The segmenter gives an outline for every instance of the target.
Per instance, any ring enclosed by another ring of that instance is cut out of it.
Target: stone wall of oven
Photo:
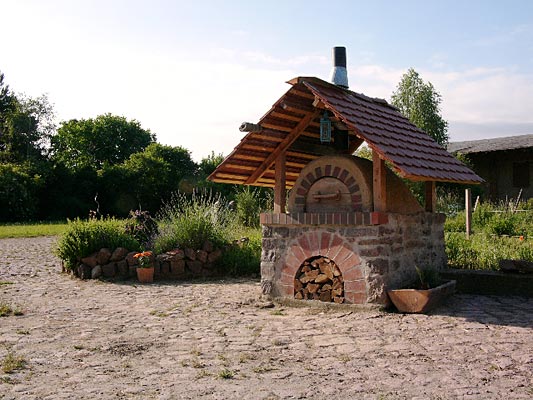
[[[356,217],[348,218],[348,224],[333,218],[336,223],[316,224],[305,223],[313,220],[312,216],[301,214],[300,216],[290,215],[281,217],[282,223],[274,214],[262,215],[262,247],[261,272],[263,292],[274,297],[294,297],[294,274],[304,260],[319,255],[331,258],[340,267],[344,278],[346,302],[359,304],[370,303],[387,304],[386,290],[401,287],[417,278],[415,266],[433,266],[439,269],[444,268],[446,264],[443,227],[445,218],[443,214],[421,212],[413,215],[396,214],[356,213]]]

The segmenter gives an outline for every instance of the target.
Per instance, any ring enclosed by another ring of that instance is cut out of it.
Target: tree
[[[101,179],[99,192],[103,209],[106,213],[110,212],[117,215],[126,215],[131,209],[138,208],[156,213],[163,202],[169,199],[172,193],[177,191],[186,192],[192,191],[194,184],[193,180],[196,172],[197,166],[191,158],[189,151],[179,146],[175,147],[152,143],[142,152],[132,154],[128,160],[121,164],[113,166],[106,166],[101,172]]]
[[[47,149],[50,138],[55,132],[54,113],[53,108],[46,95],[33,98],[20,94],[16,95],[11,92],[8,86],[4,84],[4,75],[0,72],[0,162],[20,163],[27,161],[38,161],[43,159]]]
[[[134,120],[128,121],[124,117],[105,114],[93,119],[72,120],[62,123],[57,133],[52,139],[52,156],[55,161],[74,169],[86,167],[91,167],[98,170],[107,165],[117,165],[128,159],[132,154],[141,152],[151,143],[155,141],[155,135],[141,127],[139,122]]]
[[[440,103],[443,101],[441,96],[430,82],[425,83],[420,76],[414,69],[410,68],[407,73],[403,75],[401,80],[391,98],[391,103],[406,117],[415,125],[430,135],[435,141],[444,146],[448,143],[448,137],[447,131],[448,124],[442,117],[440,113]]]

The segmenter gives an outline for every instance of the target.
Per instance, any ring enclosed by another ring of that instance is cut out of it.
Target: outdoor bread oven
[[[436,182],[481,183],[481,179],[384,100],[369,97],[349,90],[346,72],[346,56],[343,48],[334,48],[335,55],[342,55],[334,61],[333,83],[310,77],[299,77],[288,81],[292,86],[257,123],[243,123],[240,130],[248,132],[235,149],[208,178],[212,181],[274,188],[274,212],[261,214],[262,242],[261,275],[263,293],[270,296],[341,303],[387,303],[386,289],[399,287],[415,278],[415,266],[443,267],[446,262],[444,247],[444,215],[436,213]],[[416,200],[400,177],[408,180],[424,182],[425,198],[423,206]],[[354,153],[364,142],[370,148],[371,160],[355,157]],[[286,208],[286,190],[290,190]]]

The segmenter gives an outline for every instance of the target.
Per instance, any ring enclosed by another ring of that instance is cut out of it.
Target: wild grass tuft
[[[10,351],[3,359],[1,364],[3,372],[9,374],[14,372],[18,370],[26,369],[26,361],[23,356],[18,356],[14,353]]]

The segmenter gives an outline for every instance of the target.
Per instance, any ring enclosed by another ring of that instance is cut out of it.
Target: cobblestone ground
[[[313,307],[290,307],[260,308],[258,281],[233,281],[139,284],[80,281],[60,272],[59,261],[50,253],[54,238],[0,240],[0,303],[22,308],[24,315],[0,317],[0,362],[9,355],[24,357],[27,368],[7,374],[0,371],[0,399],[177,399],[181,398],[236,399],[329,399],[533,399],[533,299],[458,295],[430,315],[404,315],[371,310],[348,309],[327,311]]]

